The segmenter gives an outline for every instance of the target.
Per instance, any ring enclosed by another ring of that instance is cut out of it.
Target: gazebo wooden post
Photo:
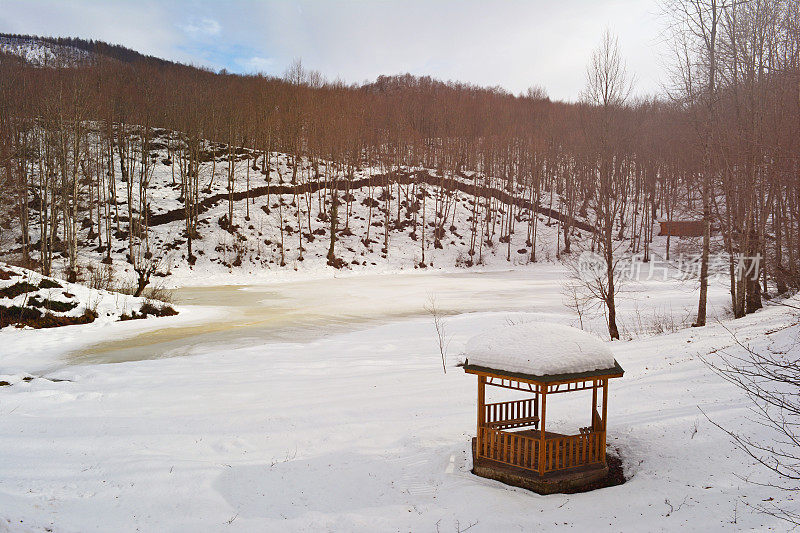
[[[603,395],[602,418],[601,454],[600,455],[602,461],[604,462],[606,457],[606,432],[607,412],[608,390],[608,386],[609,380],[604,378],[603,383]]]
[[[479,454],[481,454],[484,450],[485,445],[484,441],[486,437],[482,430],[485,425],[485,389],[486,377],[482,375],[478,376],[477,421],[477,432],[476,447]]]
[[[598,431],[599,428],[596,427],[595,413],[597,408],[597,380],[593,380],[592,391],[592,400],[591,411],[590,416],[591,424],[590,424],[592,431]]]
[[[540,422],[541,426],[540,433],[539,451],[538,458],[538,470],[540,475],[543,475],[545,470],[545,440],[546,436],[545,431],[546,407],[547,387],[548,385],[544,384],[540,387],[542,388],[541,399],[542,406],[541,407],[541,417]]]

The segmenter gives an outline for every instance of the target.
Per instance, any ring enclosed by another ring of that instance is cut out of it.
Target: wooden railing
[[[479,427],[476,448],[477,456],[503,463],[544,473],[603,462],[605,458],[605,433],[601,431],[572,436],[550,437],[543,440],[518,433],[504,431],[487,426]],[[539,454],[541,442],[544,442],[543,455]]]
[[[484,418],[485,424],[496,429],[505,429],[529,426],[538,427],[539,418],[538,415],[538,407],[535,396],[534,398],[514,401],[486,404]]]
[[[538,460],[539,439],[537,439],[511,432],[507,432],[486,427],[480,427],[477,442],[477,453],[481,457],[511,465],[533,470],[537,470]]]
[[[605,453],[604,444],[605,440],[603,432],[591,432],[586,434],[551,438],[545,439],[544,452],[542,459],[543,463],[539,472],[547,472],[598,463],[605,460]]]

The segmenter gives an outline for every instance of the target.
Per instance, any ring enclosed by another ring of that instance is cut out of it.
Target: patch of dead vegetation
[[[152,302],[145,302],[141,307],[138,313],[136,311],[132,311],[129,313],[122,314],[120,317],[120,321],[143,319],[150,317],[148,316],[158,317],[173,316],[179,314],[172,306],[165,304],[159,306]]]
[[[20,295],[25,293],[38,291],[40,288],[26,281],[21,281],[7,287],[0,289],[0,297],[12,299]]]
[[[30,327],[35,329],[39,329],[64,326],[68,325],[85,324],[91,323],[97,318],[97,314],[93,311],[87,309],[81,316],[58,316],[48,312],[43,312],[34,307],[8,306],[4,306],[0,305],[0,328],[2,328],[13,325],[17,327]]]

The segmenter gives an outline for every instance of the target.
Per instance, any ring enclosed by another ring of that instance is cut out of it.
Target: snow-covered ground
[[[564,305],[559,281],[565,274],[552,264],[521,271],[453,275],[438,273],[356,277],[244,287],[205,287],[176,291],[183,313],[169,319],[59,328],[40,332],[0,332],[0,368],[44,377],[0,387],[0,531],[465,531],[515,531],[569,529],[581,531],[744,530],[786,529],[785,525],[746,506],[769,499],[796,508],[792,495],[742,481],[749,476],[770,480],[701,414],[700,407],[717,423],[751,434],[765,431],[747,418],[747,402],[741,392],[711,373],[698,357],[721,349],[736,350],[733,337],[719,324],[657,336],[645,336],[609,345],[627,374],[610,385],[609,444],[623,455],[628,483],[584,494],[542,496],[471,475],[469,441],[475,430],[475,380],[456,367],[468,338],[484,329],[527,320],[577,324],[576,316]],[[652,280],[622,300],[621,323],[637,324],[667,307],[677,315],[696,304],[693,287]],[[796,351],[797,320],[789,308],[775,306],[725,325],[742,340]],[[448,372],[443,374],[432,320],[421,309],[432,292],[445,313],[449,343]],[[553,406],[553,424],[579,427],[587,398],[575,393],[559,397]],[[712,285],[712,313],[724,318],[725,286]],[[601,333],[602,317],[587,318],[587,329]]]

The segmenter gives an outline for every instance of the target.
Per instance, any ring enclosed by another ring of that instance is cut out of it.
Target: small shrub
[[[122,294],[131,295],[135,292],[136,288],[136,283],[130,283],[126,282],[125,284],[121,284],[113,288],[113,292],[117,292]]]
[[[149,285],[143,292],[142,296],[149,300],[156,300],[161,302],[172,303],[174,299],[173,292],[162,285]]]
[[[97,314],[88,310],[83,315],[76,317],[57,316],[50,313],[45,313],[36,323],[28,324],[37,329],[46,328],[57,327],[69,325],[86,324],[93,322],[97,318]]]
[[[148,316],[161,317],[178,315],[177,311],[169,305],[158,306],[154,302],[146,301],[140,308],[139,312],[131,311],[130,314],[124,314],[120,316],[120,321],[134,320],[147,318]]]
[[[85,303],[85,309],[84,313],[90,313],[98,316],[97,308],[98,308],[101,297],[93,298],[89,297]]]
[[[173,295],[171,291],[160,285],[149,285],[142,292],[141,296],[147,300],[155,300],[170,303],[173,301]],[[127,284],[116,287],[114,290],[122,294],[133,295],[137,289],[136,284]]]
[[[140,309],[140,314],[145,316],[150,315],[156,315],[159,313],[159,309],[151,302],[145,302]]]
[[[88,283],[91,288],[101,290],[111,290],[114,279],[114,273],[113,268],[108,264],[102,264],[101,268],[90,270]]]
[[[164,317],[167,316],[174,316],[178,314],[178,312],[172,307],[168,305],[165,305],[160,308],[160,313],[158,316]]]

